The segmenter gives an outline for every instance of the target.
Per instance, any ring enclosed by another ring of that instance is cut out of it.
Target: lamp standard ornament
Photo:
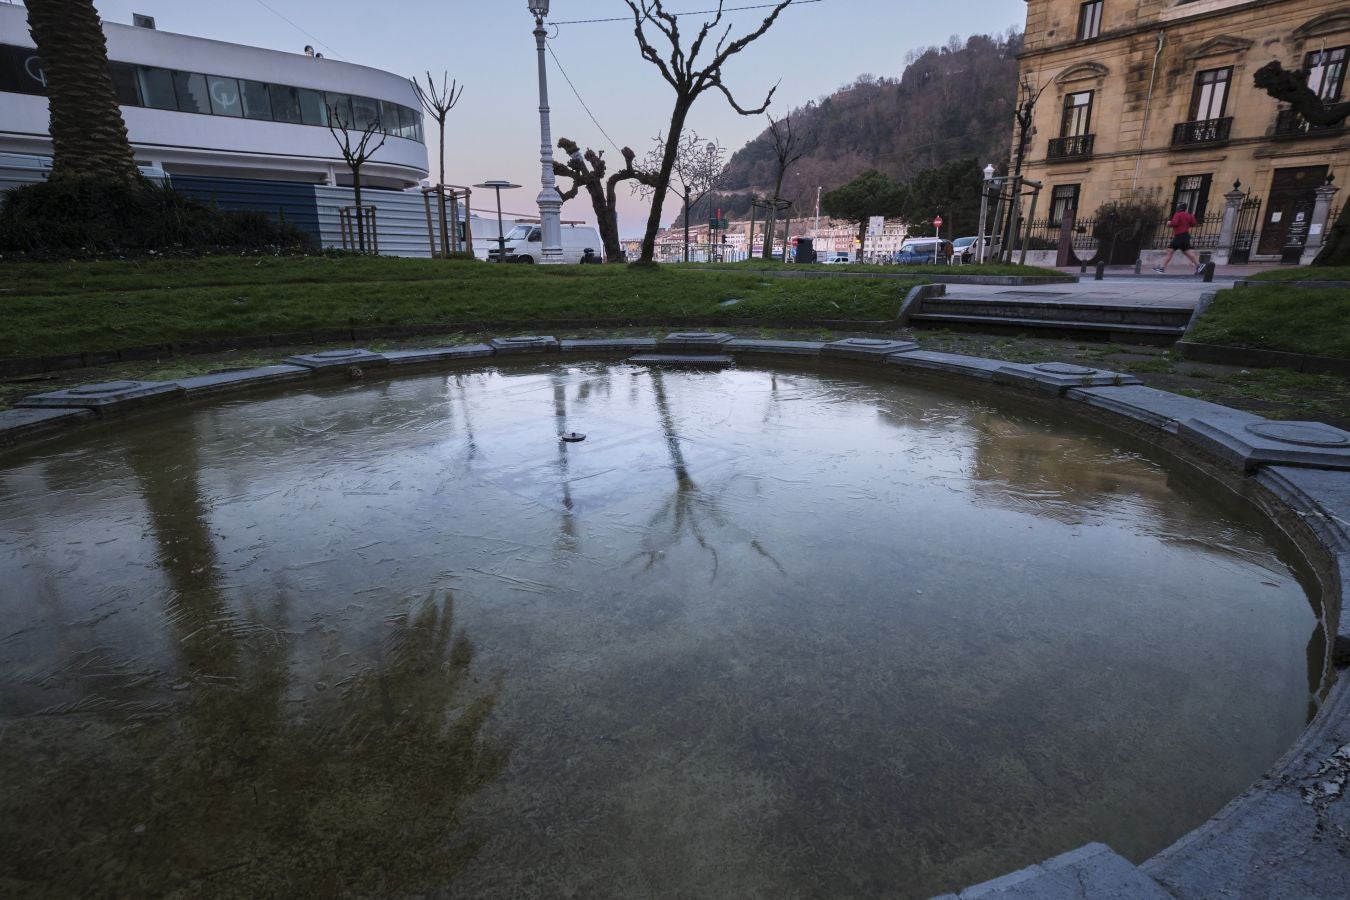
[[[541,142],[542,187],[537,199],[541,223],[541,263],[559,263],[563,261],[560,217],[562,201],[555,182],[547,89],[545,50],[546,30],[543,22],[549,11],[549,0],[527,0],[529,11],[534,15],[536,22],[534,33],[537,45]]]
[[[708,179],[710,228],[709,237],[709,257],[707,261],[711,263],[715,254],[714,245],[717,241],[720,215],[715,206],[715,178],[714,173],[717,148],[716,143],[709,141],[705,147],[708,157]]]

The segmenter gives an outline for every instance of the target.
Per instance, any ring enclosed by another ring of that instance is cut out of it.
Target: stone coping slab
[[[821,351],[824,356],[857,359],[879,359],[897,353],[905,353],[919,350],[919,344],[912,341],[877,338],[848,338],[826,343]]]
[[[64,390],[25,397],[14,405],[23,408],[76,408],[91,409],[103,413],[181,397],[185,394],[183,388],[175,382],[157,382],[121,380],[80,386]]]
[[[0,412],[0,446],[10,445],[71,426],[84,423],[95,418],[95,413],[88,409],[13,409]]]
[[[1050,362],[1037,364],[1007,364],[995,371],[992,378],[996,382],[1023,386],[1053,394],[1060,394],[1072,388],[1112,385],[1138,385],[1142,383],[1136,376],[1060,362]]]
[[[734,339],[723,346],[734,355],[745,354],[756,354],[790,356],[818,356],[826,343],[817,341],[796,341],[749,339]]]
[[[288,357],[283,360],[284,363],[309,369],[316,373],[324,373],[348,369],[354,366],[360,368],[374,368],[387,367],[390,363],[384,356],[363,348],[347,348],[330,350]]]
[[[959,894],[946,894],[934,900],[1174,900],[1156,882],[1104,844],[1093,842],[1040,863],[965,889]]]
[[[1295,745],[1263,778],[1207,823],[1136,869],[1101,845],[1092,845],[954,895],[964,900],[1027,897],[1207,898],[1217,896],[1345,898],[1350,892],[1350,673],[1328,670],[1329,689],[1317,717]],[[1331,659],[1337,666],[1350,665],[1350,453],[1348,433],[1317,423],[1280,422],[1134,384],[1061,387],[1058,381],[1081,379],[1084,373],[929,351],[915,350],[857,357],[927,373],[952,375],[1062,396],[1175,436],[1179,442],[1248,476],[1279,503],[1272,515],[1290,514],[1304,525],[1332,561],[1322,587]],[[189,398],[183,383],[123,381],[74,388],[21,400],[19,409],[0,412],[0,445],[20,444],[66,426],[98,421],[92,410],[105,411],[143,402]],[[218,394],[266,382],[270,376],[290,381],[289,369],[317,367],[288,365],[204,377]],[[632,356],[631,363],[722,367],[735,363],[729,354],[691,353]],[[404,358],[443,363],[501,353],[492,344],[404,352]],[[796,355],[827,354],[819,342],[738,341],[737,350],[780,354],[789,345]],[[538,352],[559,347],[552,337],[509,342],[507,353]],[[354,357],[312,354],[322,365],[350,366]],[[1087,893],[1054,893],[1071,887],[1062,874],[1092,889]],[[207,381],[183,379],[203,391]],[[1152,890],[1158,883],[1169,893],[1160,895]],[[370,354],[387,365],[389,356]],[[715,346],[732,350],[729,340]]]
[[[630,364],[654,367],[719,369],[734,366],[734,360],[731,356],[716,354],[639,354],[627,359]]]
[[[657,341],[657,349],[663,351],[693,349],[719,350],[733,339],[732,335],[724,332],[706,332],[691,331],[687,332],[676,332],[668,334]]]
[[[176,382],[190,397],[210,395],[225,391],[312,378],[313,370],[300,366],[282,364],[257,368],[214,373],[180,379]]]
[[[1124,416],[1175,435],[1181,422],[1196,418],[1215,420],[1227,418],[1239,426],[1254,422],[1265,421],[1262,417],[1202,400],[1155,389],[1139,384],[1103,387],[1076,387],[1064,392],[1067,398],[1085,403],[1106,411]]]
[[[995,373],[1009,364],[1001,361],[940,352],[919,350],[886,356],[884,360],[885,364],[988,381],[992,381]]]
[[[522,335],[516,336],[490,339],[489,343],[497,355],[556,352],[559,350],[559,342],[555,337],[544,335]]]
[[[608,352],[622,352],[626,353],[648,351],[654,351],[657,347],[657,340],[653,338],[598,338],[596,339],[566,339],[561,342],[561,351],[565,353]]]
[[[1350,433],[1318,422],[1273,421],[1263,419],[1253,422],[1239,423],[1229,416],[1214,417],[1196,417],[1180,423],[1177,434],[1184,442],[1244,472],[1250,472],[1262,465],[1281,465],[1343,470],[1350,470]]]
[[[381,355],[385,357],[392,367],[427,365],[490,357],[494,355],[494,349],[486,344],[467,345],[413,350],[383,351]]]

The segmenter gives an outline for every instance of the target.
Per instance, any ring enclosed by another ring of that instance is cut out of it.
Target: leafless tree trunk
[[[634,15],[635,33],[642,57],[657,67],[662,76],[675,91],[675,100],[667,133],[666,151],[657,172],[652,206],[643,240],[640,262],[649,264],[653,261],[656,235],[660,229],[662,206],[689,111],[702,93],[714,88],[722,92],[731,106],[741,115],[758,115],[766,110],[777,87],[770,89],[762,105],[753,109],[743,108],[722,81],[722,67],[729,58],[737,54],[768,31],[783,10],[795,0],[778,0],[758,27],[739,38],[730,41],[730,26],[717,41],[707,64],[698,69],[696,62],[709,36],[721,25],[725,0],[719,0],[714,19],[703,22],[687,50],[682,46],[677,14],[666,12],[662,0],[624,0]],[[669,44],[669,56],[663,58],[649,40],[646,30],[649,26],[659,32]]]
[[[770,124],[769,129],[772,140],[775,163],[775,185],[770,205],[766,214],[766,234],[772,234],[775,228],[778,202],[781,198],[782,185],[788,168],[813,149],[818,137],[818,131],[804,138],[800,133],[794,133],[790,115],[776,121],[771,115],[766,114]],[[765,241],[762,255],[763,259],[770,259],[772,251],[771,241]],[[790,240],[789,236],[785,235],[785,241]]]
[[[110,74],[105,37],[92,0],[29,0],[26,5],[30,32],[40,55],[48,99],[54,161],[50,179],[86,176],[108,181],[133,182],[138,174]]]
[[[568,155],[569,163],[554,162],[555,175],[570,177],[573,182],[569,190],[559,192],[564,202],[577,196],[581,188],[585,188],[590,196],[598,221],[606,262],[621,262],[627,259],[620,242],[617,220],[616,187],[621,181],[634,180],[647,185],[654,181],[654,176],[648,172],[633,168],[634,152],[628,147],[623,148],[624,167],[606,177],[607,164],[603,158],[603,153],[588,149],[583,153],[576,142],[564,137],[557,144]]]
[[[450,251],[445,194],[445,127],[448,113],[457,104],[463,91],[463,86],[457,86],[457,81],[450,81],[447,86],[448,73],[443,73],[442,83],[438,87],[428,70],[425,89],[415,78],[410,81],[425,112],[435,120],[438,126],[439,158],[438,189],[438,205],[441,233],[442,255],[446,256]]]
[[[388,136],[387,131],[378,119],[369,123],[353,137],[353,124],[344,121],[336,106],[329,108],[329,129],[338,144],[340,152],[352,173],[356,214],[357,244],[359,252],[364,253],[366,249],[361,192],[360,169],[383,146]],[[368,146],[376,134],[380,140],[372,147]]]

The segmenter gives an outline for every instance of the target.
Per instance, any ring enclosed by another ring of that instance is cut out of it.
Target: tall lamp
[[[987,218],[988,202],[995,170],[993,164],[987,164],[982,171],[983,177],[979,224],[976,254],[976,262],[982,264],[985,260],[985,237]]]
[[[544,20],[549,11],[550,0],[527,0],[529,12],[535,16],[534,34],[537,46],[539,91],[540,101],[539,107],[541,138],[541,190],[537,198],[541,224],[541,263],[562,263],[563,259],[560,213],[563,201],[557,189],[553,168],[553,159],[547,90],[545,43],[547,36]]]

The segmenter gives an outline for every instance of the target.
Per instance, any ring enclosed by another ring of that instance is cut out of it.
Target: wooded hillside
[[[1003,36],[974,35],[963,44],[956,38],[946,46],[912,51],[900,79],[865,75],[833,94],[791,111],[793,131],[800,135],[820,134],[814,149],[787,169],[782,195],[795,203],[795,215],[808,215],[814,208],[817,185],[827,192],[846,183],[867,169],[876,169],[893,178],[907,182],[921,171],[968,156],[998,166],[1006,162],[1012,133],[1021,34],[1013,32]],[[767,129],[730,158],[716,201],[727,216],[749,216],[749,196],[771,194],[775,171],[774,148]],[[783,110],[772,111],[777,119],[783,117]]]

